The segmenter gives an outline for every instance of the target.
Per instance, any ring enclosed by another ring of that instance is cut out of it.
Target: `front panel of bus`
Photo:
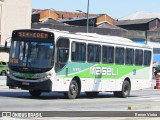
[[[37,89],[41,89],[44,91],[51,91],[51,86],[52,86],[51,82],[48,78],[48,71],[50,71],[54,66],[54,55],[55,47],[54,34],[50,32],[34,30],[15,30],[17,31],[13,31],[12,36],[11,46],[9,60],[9,73],[7,77],[7,86],[20,87],[18,88],[27,89],[33,89],[31,88]],[[38,87],[40,88],[35,88]]]

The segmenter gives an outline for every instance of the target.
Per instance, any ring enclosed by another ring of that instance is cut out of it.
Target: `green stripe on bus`
[[[135,66],[119,65],[105,64],[101,64],[85,63],[80,63],[70,62],[65,66],[67,67],[64,67],[61,71],[57,73],[57,76],[61,76],[69,78],[73,78],[75,76],[79,76],[81,78],[110,78],[114,79],[115,78],[120,78],[128,74],[133,73],[131,74],[136,74],[136,71],[142,69],[146,67],[142,66]],[[67,71],[67,76],[66,74]]]

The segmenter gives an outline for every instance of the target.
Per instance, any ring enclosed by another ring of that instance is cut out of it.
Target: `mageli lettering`
[[[104,67],[91,67],[90,70],[90,74],[93,75],[99,75],[106,76],[104,75],[111,76],[117,76],[118,74],[118,68]]]

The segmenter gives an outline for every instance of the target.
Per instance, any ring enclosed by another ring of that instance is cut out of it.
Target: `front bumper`
[[[50,79],[40,82],[30,82],[24,81],[26,82],[22,81],[19,81],[11,79],[8,75],[7,77],[7,84],[6,82],[7,86],[11,87],[10,88],[14,87],[12,88],[16,87],[26,90],[39,90],[43,92],[43,91],[46,92],[51,92],[52,90],[52,83]]]

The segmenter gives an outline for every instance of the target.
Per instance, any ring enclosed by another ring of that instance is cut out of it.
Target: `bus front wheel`
[[[37,90],[29,90],[30,95],[33,97],[35,97],[35,98],[40,96],[42,92]]]
[[[121,92],[119,91],[114,91],[114,96],[116,97],[120,97]]]
[[[72,80],[69,87],[69,91],[64,93],[65,97],[69,99],[76,99],[74,98],[78,97],[79,93],[79,89],[78,84],[76,80]]]
[[[6,76],[6,72],[4,71],[2,71],[1,75],[4,76]]]

